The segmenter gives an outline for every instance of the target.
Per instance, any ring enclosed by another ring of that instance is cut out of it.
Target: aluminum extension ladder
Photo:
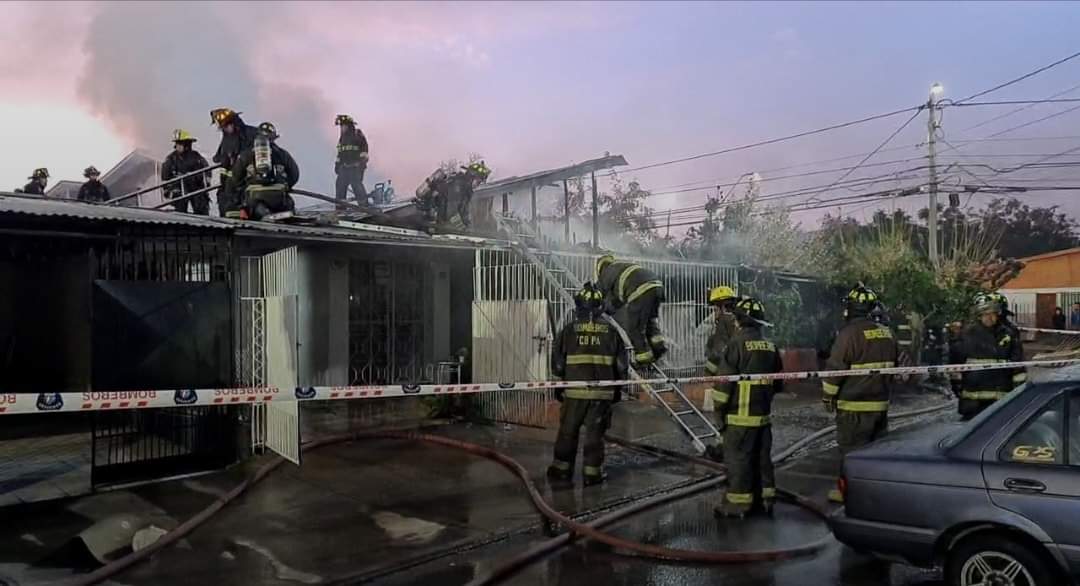
[[[570,306],[574,306],[574,293],[582,288],[583,282],[561,262],[524,221],[511,220],[502,222],[504,228],[511,228],[512,241],[520,253],[533,265],[539,269],[544,279]],[[706,440],[719,441],[719,432],[710,420],[688,398],[677,383],[667,382],[656,386],[649,384],[640,384],[689,438],[699,454],[706,453]],[[645,368],[634,368],[632,361],[629,372],[632,379],[639,380],[662,378],[670,378],[655,364]],[[619,333],[629,353],[633,357],[633,347],[625,331],[611,315],[605,314],[604,319]],[[529,248],[530,241],[535,244],[536,250]]]

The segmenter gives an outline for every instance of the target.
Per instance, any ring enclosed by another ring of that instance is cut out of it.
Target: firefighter
[[[334,124],[340,127],[340,136],[337,148],[337,157],[335,162],[336,184],[336,198],[343,201],[347,199],[347,191],[351,187],[357,202],[361,204],[367,204],[367,193],[363,184],[363,180],[369,157],[369,149],[368,142],[364,134],[356,127],[355,120],[349,115],[341,114],[336,117]]]
[[[230,177],[240,154],[252,148],[258,129],[246,124],[240,116],[241,112],[236,112],[228,108],[219,108],[210,111],[211,121],[222,131],[222,137],[212,161],[222,166],[221,185],[217,193],[219,212],[221,216],[239,218],[242,201],[241,194],[229,192]]]
[[[950,345],[950,362],[954,364],[989,364],[1022,361],[1022,349],[1019,339],[1010,327],[1001,321],[1002,308],[999,299],[993,294],[980,294],[973,305],[978,321],[965,328],[957,342]],[[953,392],[959,397],[958,411],[963,419],[970,419],[1013,389],[1013,387],[1026,381],[1026,372],[1022,369],[999,369],[950,374]]]
[[[823,379],[823,401],[827,412],[836,414],[837,442],[842,457],[851,451],[885,436],[888,428],[887,418],[891,381],[891,376],[871,373],[863,376],[828,378]],[[879,301],[877,295],[869,288],[859,285],[850,291],[844,300],[844,311],[847,321],[837,335],[826,364],[827,370],[871,370],[896,366],[899,351],[893,332],[886,326],[874,322],[869,316]],[[842,503],[843,497],[839,490],[829,491],[829,500]]]
[[[718,383],[714,388],[713,395],[719,429],[723,430],[724,460],[727,466],[728,484],[723,504],[715,509],[717,516],[742,518],[756,506],[771,516],[776,495],[774,471],[771,456],[772,436],[770,423],[771,403],[774,395],[782,390],[782,380],[747,380],[746,381]],[[781,357],[775,345],[763,337],[762,328],[765,318],[763,305],[754,298],[743,297],[736,302],[732,310],[736,330],[723,352],[718,368],[717,375],[776,373],[782,371]]]
[[[20,190],[16,190],[16,192],[43,196],[48,182],[49,174],[47,168],[37,168],[28,179],[31,180]]]
[[[732,309],[738,299],[733,288],[726,286],[719,286],[710,290],[708,300],[709,304],[714,307],[714,325],[706,344],[706,355],[705,370],[708,375],[716,375],[728,342],[735,333],[736,327]],[[718,438],[717,445],[706,446],[706,457],[719,462],[723,461],[722,436]],[[717,428],[722,429],[722,415],[718,412],[714,412]],[[715,384],[714,389],[714,394],[720,391],[720,384]]]
[[[555,342],[551,363],[552,373],[561,379],[573,381],[622,380],[626,378],[628,362],[625,348],[616,330],[603,319],[604,301],[602,293],[587,283],[575,294],[576,318],[563,328]],[[572,480],[580,430],[585,425],[583,481],[586,486],[603,483],[604,435],[610,425],[612,404],[620,399],[621,390],[616,387],[574,388],[556,391],[556,398],[561,402],[560,425],[554,449],[554,458],[546,473],[551,480],[565,481]]]
[[[1017,344],[1021,344],[1020,335],[1020,330],[1010,319],[1014,314],[1009,307],[1009,303],[1006,297],[999,292],[990,293],[990,297],[996,301],[999,305],[999,322],[1010,331],[1010,335],[1014,338]]]
[[[633,346],[634,362],[643,366],[649,365],[659,360],[667,352],[665,340],[660,331],[658,319],[660,306],[665,298],[663,284],[654,274],[638,265],[628,262],[617,262],[614,256],[607,254],[599,258],[596,265],[597,285],[607,300],[609,309],[616,310],[625,307],[625,313],[622,324]]]
[[[210,165],[205,158],[193,148],[193,143],[198,140],[186,130],[176,129],[173,133],[174,149],[165,159],[161,169],[161,180],[166,181],[181,176],[193,173]],[[206,188],[210,179],[210,172],[193,174],[185,179],[168,184],[164,188],[167,199],[175,199],[187,193],[192,193]],[[189,199],[194,214],[205,216],[209,216],[209,193],[204,193],[172,204],[177,211],[187,213]]]
[[[295,161],[289,152],[277,145],[275,141],[279,136],[274,125],[268,122],[263,122],[258,127],[258,134],[252,148],[241,154],[233,167],[229,190],[233,193],[243,194],[242,219],[262,220],[266,215],[294,210],[294,203],[289,191],[298,181],[300,171]]]
[[[87,180],[80,188],[76,198],[80,201],[93,202],[95,203],[108,201],[111,197],[106,186],[100,182],[100,173],[93,165],[84,170],[83,175]]]
[[[895,312],[890,317],[890,325],[893,326],[899,351],[902,358],[901,362],[909,362],[913,364],[918,364],[918,349],[920,345],[916,343],[915,331],[910,316],[902,305],[898,305]]]

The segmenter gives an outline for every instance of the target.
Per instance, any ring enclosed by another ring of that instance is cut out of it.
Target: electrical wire
[[[1033,107],[1038,104],[1029,104],[1002,114],[961,130],[961,132],[966,132],[983,126]],[[1050,96],[1046,99],[1053,99],[1070,93],[1080,88],[1080,83],[1074,86]]]
[[[1034,105],[1056,103],[1073,103],[1080,102],[1080,98],[1056,99],[1047,98],[1035,100],[1008,100],[988,102],[949,103],[940,104],[942,108],[951,107],[993,106],[1004,105],[1016,105],[1021,104]]]
[[[999,90],[1015,84],[1053,68],[1058,66],[1080,56],[1080,52],[1076,52],[1064,58],[1058,60],[1021,76],[980,92],[974,94],[963,99],[952,103],[958,105]]]
[[[1048,115],[1002,131],[987,136],[987,138],[992,138],[1042,122],[1074,111],[1080,109],[1080,106],[1074,106],[1074,107]]]
[[[859,119],[775,138],[722,149],[715,151],[646,165],[621,171],[623,173],[631,172],[654,168],[701,159],[764,146],[844,128],[868,122],[895,116],[903,113],[922,110],[926,105],[921,105],[866,117]]]

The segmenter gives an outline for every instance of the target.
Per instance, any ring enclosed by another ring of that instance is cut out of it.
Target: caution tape
[[[55,413],[198,406],[245,405],[290,402],[392,398],[525,390],[549,390],[573,388],[596,388],[643,385],[714,383],[756,380],[792,380],[851,377],[855,376],[936,374],[1004,369],[1060,367],[1080,363],[1080,358],[987,364],[972,364],[848,370],[791,372],[739,375],[592,381],[545,381],[502,383],[484,383],[461,385],[430,384],[366,385],[360,386],[279,388],[272,387],[142,390],[107,392],[23,393],[0,392],[0,414]]]
[[[1047,333],[1080,336],[1080,330],[1069,330],[1049,329],[1041,328],[1019,327],[1018,330],[1037,333]]]

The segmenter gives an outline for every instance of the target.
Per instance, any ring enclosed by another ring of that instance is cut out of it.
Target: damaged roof
[[[220,223],[218,219],[166,211],[122,206],[110,206],[78,201],[0,192],[0,215],[24,215],[28,216],[68,218],[95,221],[112,221],[134,223],[189,226],[199,228],[229,229],[228,225]]]
[[[495,192],[501,192],[518,186],[536,184],[538,187],[568,179],[582,176],[596,171],[629,164],[622,155],[612,155],[605,153],[604,157],[598,158],[559,168],[532,173],[522,176],[509,177],[485,184],[477,189],[474,196],[483,196]]]

